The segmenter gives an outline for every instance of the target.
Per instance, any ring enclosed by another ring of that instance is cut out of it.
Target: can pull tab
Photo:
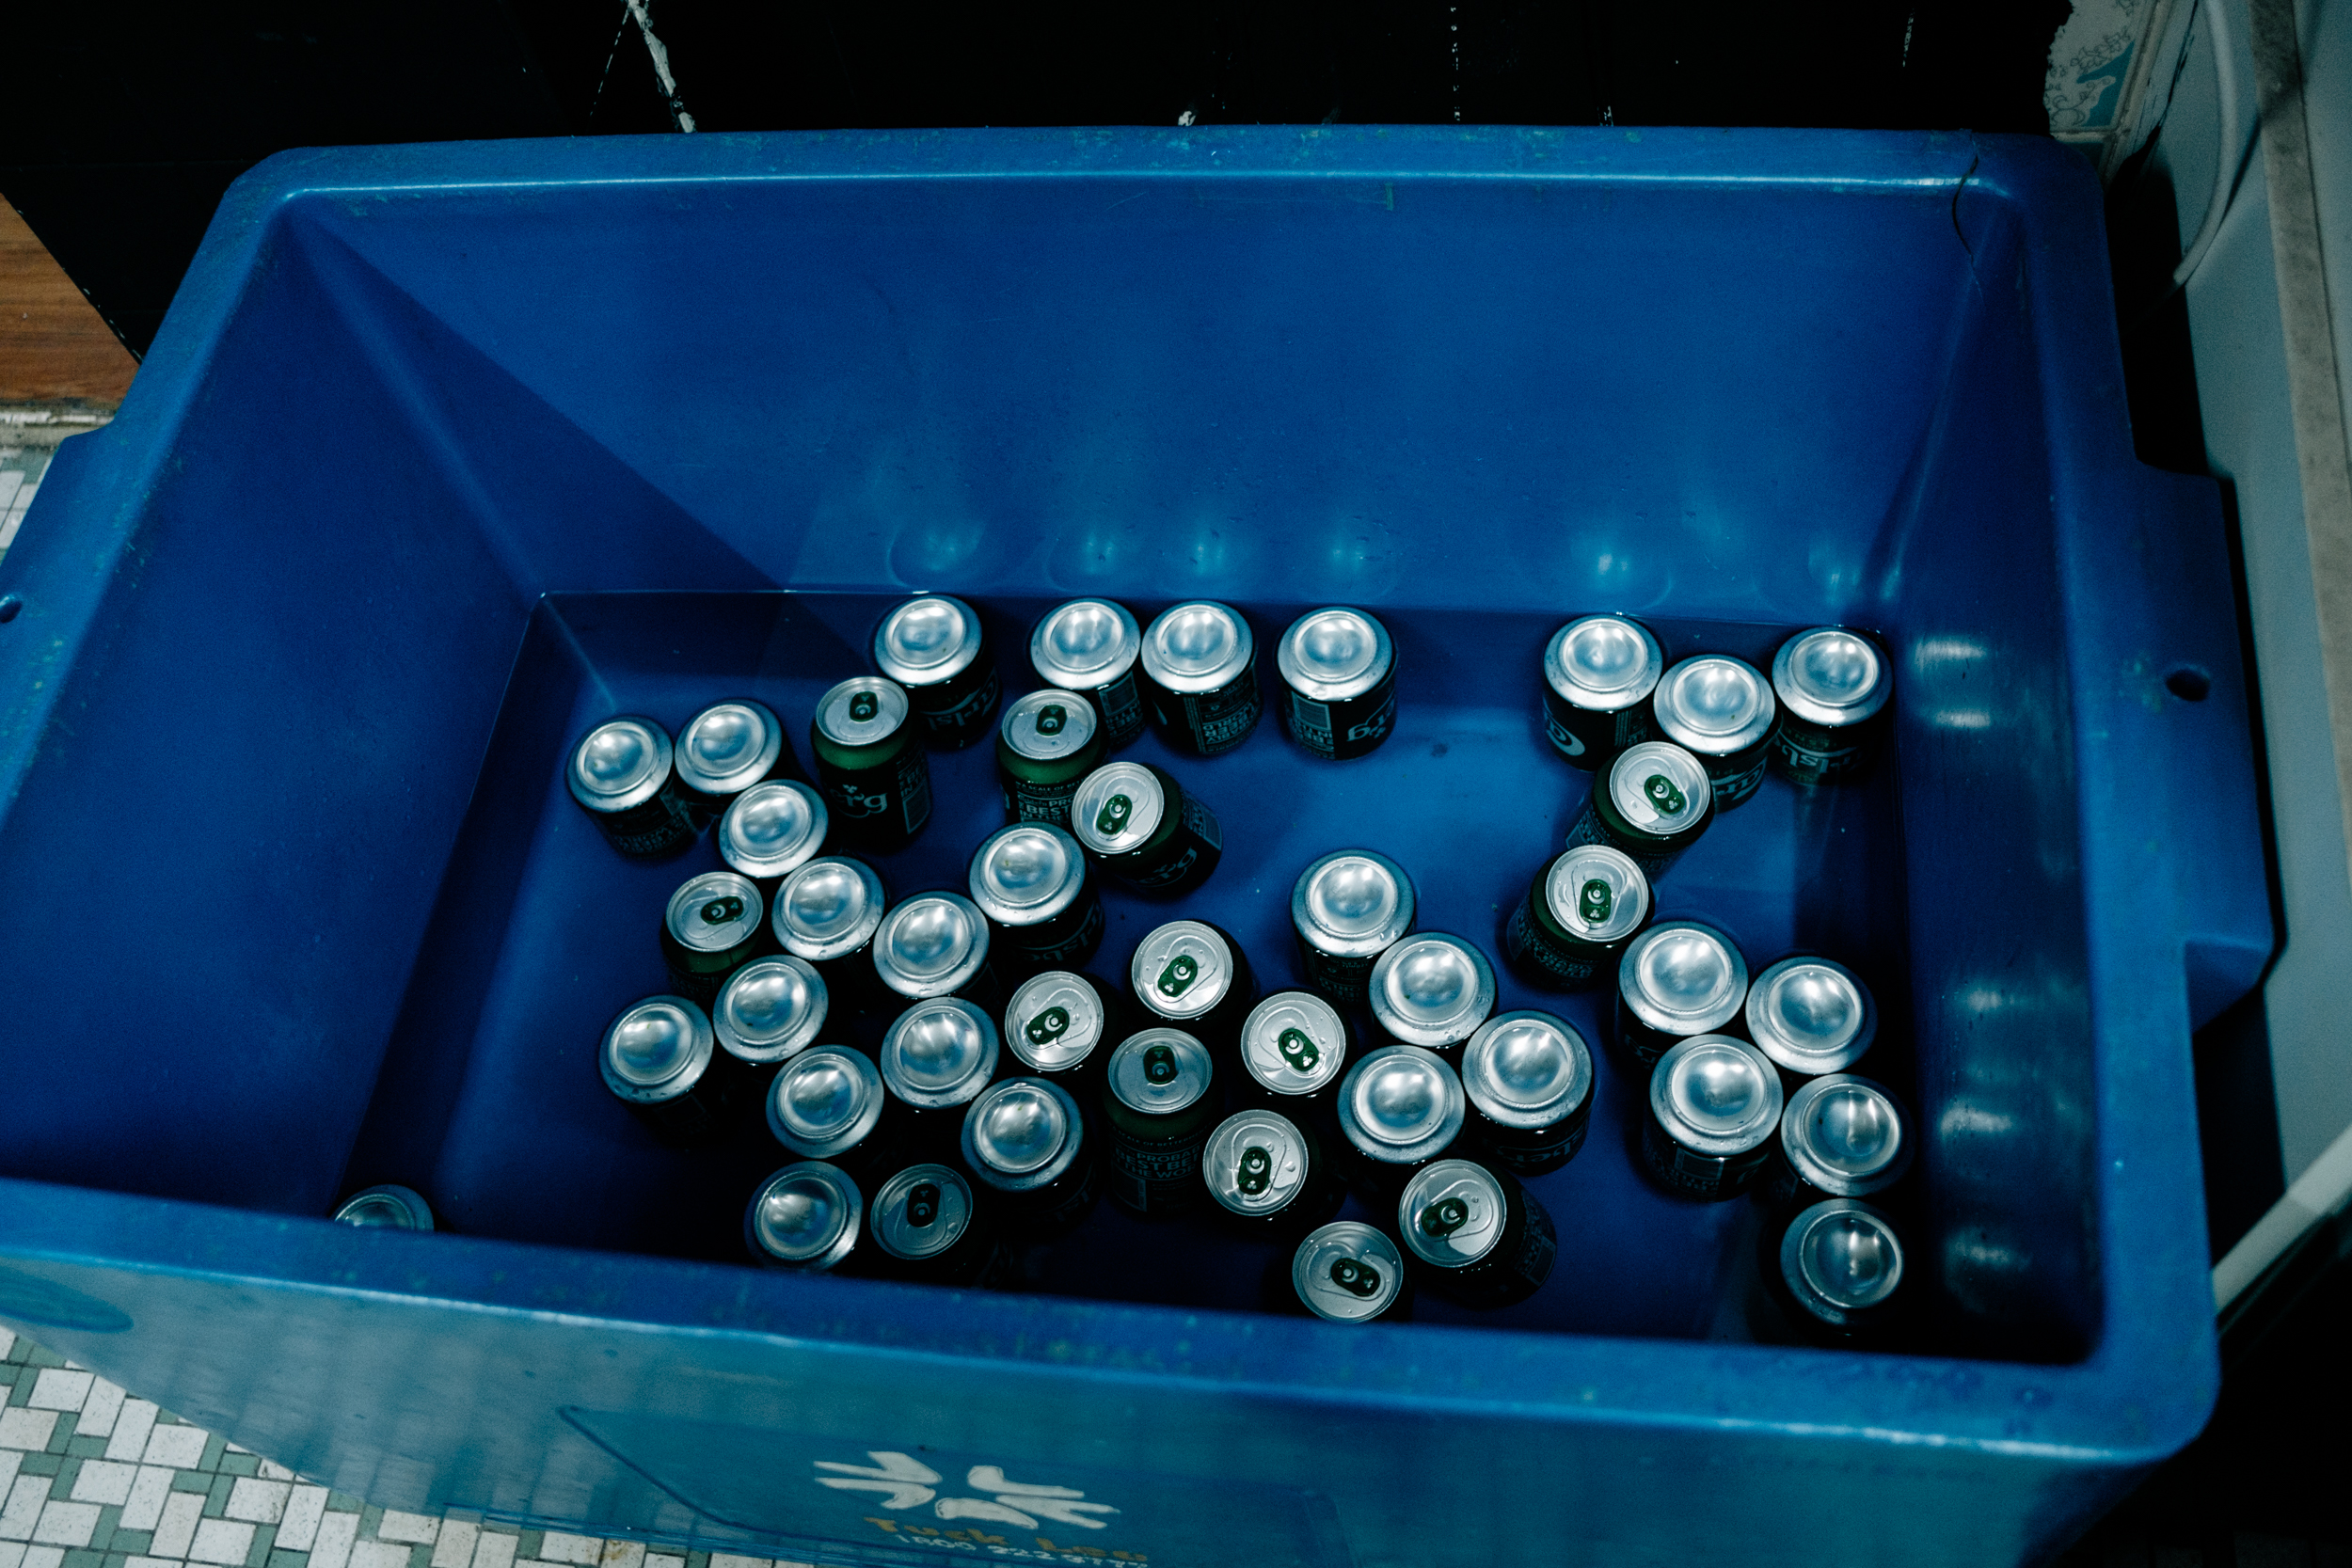
[[[741,918],[745,908],[743,899],[739,896],[728,895],[707,902],[699,911],[701,920],[708,926],[723,926]]]
[[[1613,906],[1613,894],[1608,882],[1598,879],[1591,879],[1582,883],[1579,895],[1579,911],[1581,918],[1588,925],[1600,925],[1609,921]]]
[[[878,716],[880,705],[878,694],[868,690],[861,690],[852,694],[849,707],[850,721],[860,722],[869,721]]]
[[[1670,779],[1661,773],[1653,773],[1645,780],[1644,790],[1645,795],[1663,816],[1677,816],[1686,809],[1687,799],[1682,790]]]
[[[1143,1054],[1143,1069],[1146,1081],[1153,1085],[1164,1085],[1173,1082],[1178,1075],[1177,1062],[1173,1049],[1164,1044],[1155,1044],[1147,1048]]]
[[[911,1188],[906,1202],[906,1214],[909,1225],[917,1228],[927,1227],[937,1220],[940,1207],[941,1191],[936,1183],[921,1182]]]
[[[1424,1234],[1437,1238],[1450,1236],[1466,1225],[1470,1217],[1469,1204],[1459,1196],[1445,1196],[1424,1207],[1418,1217],[1418,1225]]]
[[[1272,1159],[1268,1150],[1256,1145],[1244,1148],[1237,1164],[1235,1180],[1239,1191],[1246,1196],[1263,1195],[1270,1188],[1273,1170]]]
[[[1277,1049],[1282,1059],[1300,1073],[1311,1072],[1320,1061],[1320,1051],[1313,1039],[1303,1031],[1295,1026],[1281,1030],[1277,1040]]]
[[[1360,1298],[1368,1299],[1377,1293],[1381,1284],[1381,1277],[1375,1266],[1358,1259],[1343,1258],[1333,1260],[1328,1271],[1330,1279],[1340,1288]]]
[[[1068,718],[1067,710],[1061,704],[1042,705],[1036,713],[1035,729],[1041,736],[1057,736],[1065,727]]]
[[[1057,1005],[1044,1009],[1029,1021],[1025,1027],[1025,1036],[1036,1045],[1043,1046],[1057,1038],[1069,1029],[1070,1014],[1066,1008]]]
[[[1180,998],[1199,975],[1199,961],[1189,954],[1179,953],[1169,959],[1155,982],[1155,987],[1162,994],[1170,998]]]
[[[1099,833],[1108,837],[1114,837],[1123,831],[1133,813],[1133,801],[1126,794],[1114,794],[1107,799],[1099,810],[1095,824]]]

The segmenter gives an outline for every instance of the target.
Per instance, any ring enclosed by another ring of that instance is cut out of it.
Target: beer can
[[[1371,1011],[1379,1027],[1397,1041],[1448,1053],[1476,1032],[1494,1009],[1497,983],[1490,964],[1475,945],[1454,935],[1423,931],[1391,944],[1375,965],[1369,987]]]
[[[773,1067],[813,1044],[828,1017],[829,998],[825,984],[814,967],[799,958],[784,955],[756,958],[735,972],[725,983],[710,1014],[718,1047],[739,1059],[755,1066]]]
[[[1042,822],[1067,830],[1071,821],[1071,804],[1081,780],[1100,765],[1105,749],[1092,709],[1080,694],[1053,688],[1026,694],[1005,707],[996,743],[997,766],[1008,822]]]
[[[1904,1245],[1893,1222],[1878,1209],[1853,1199],[1835,1198],[1814,1204],[1797,1214],[1783,1230],[1774,1273],[1783,1307],[1794,1305],[1797,1325],[1815,1338],[1834,1342],[1874,1336],[1888,1327],[1900,1305],[1899,1290],[1904,1275]]]
[[[1782,959],[1766,970],[1748,990],[1744,1007],[1750,1037],[1777,1065],[1792,1075],[1806,1076],[1841,1072],[1859,1059],[1875,1040],[1876,1006],[1868,989],[1848,968],[1824,958],[1798,957]]]
[[[1206,881],[1221,859],[1222,832],[1213,813],[1166,771],[1149,764],[1116,762],[1100,767],[1080,783],[1072,804],[1072,832],[1106,872],[1142,892],[1167,897],[1192,891]]]
[[[1712,784],[1698,757],[1670,742],[1645,741],[1625,750],[1597,772],[1594,789],[1567,835],[1566,845],[1597,844],[1617,848],[1630,857],[1654,885],[1712,822]]]
[[[970,899],[951,892],[930,892],[905,899],[885,913],[873,938],[872,956],[876,974],[888,997],[904,1004],[954,995],[972,1002],[990,1014],[1002,1006],[1003,992],[990,960],[990,922]]]
[[[1002,829],[984,841],[970,862],[968,880],[972,899],[989,922],[992,952],[1008,974],[1022,975],[1051,969],[1075,969],[1089,961],[1100,946],[1105,921],[1087,858],[1075,839],[1062,828],[1043,823],[1025,823]]]
[[[1579,1150],[1589,1128],[1596,1075],[1590,1052],[1581,1034],[1565,1021],[1542,1011],[1523,1010],[1501,1014],[1486,1022],[1464,1049],[1461,1074],[1467,1103],[1466,1129],[1494,1164],[1520,1177],[1545,1174],[1565,1165]]]
[[[805,1161],[783,1166],[760,1183],[746,1207],[743,1228],[747,1251],[755,1261],[772,1267],[816,1273],[831,1272],[847,1260],[859,1241],[864,1204],[858,1186],[845,1172],[824,1162]]]
[[[1247,958],[1226,932],[1206,921],[1180,920],[1154,928],[1139,942],[1130,963],[1130,987],[1137,1001],[1153,1018],[1181,1027],[1219,1053],[1230,1053],[1255,1001],[1254,981]]]
[[[767,705],[749,699],[731,699],[707,706],[681,728],[675,740],[674,764],[679,798],[696,818],[697,829],[720,818],[738,796],[757,784],[789,776],[798,767],[779,719]]]
[[[1144,707],[1136,672],[1142,637],[1136,622],[1123,607],[1105,599],[1084,598],[1068,601],[1048,611],[1034,626],[1030,643],[1032,664],[1040,679],[1049,686],[1083,693],[1094,709],[1105,749],[1118,751],[1136,740],[1145,726]]]
[[[1648,703],[1662,670],[1662,654],[1653,635],[1637,622],[1613,613],[1583,616],[1562,626],[1548,643],[1543,661],[1543,697],[1548,738],[1571,766],[1595,770],[1625,749],[1650,737]]]
[[[1245,1086],[1254,1098],[1306,1123],[1314,1113],[1332,1107],[1348,1055],[1346,1023],[1324,998],[1301,990],[1272,993],[1254,1007],[1246,1018],[1240,1035],[1240,1054],[1246,1076]]]
[[[1355,1221],[1339,1221],[1318,1227],[1302,1240],[1288,1259],[1280,1259],[1282,1282],[1296,1304],[1325,1321],[1345,1323],[1406,1321],[1410,1314],[1410,1282],[1398,1243],[1375,1227]]]
[[[1627,947],[1617,966],[1616,1035],[1621,1047],[1643,1068],[1649,1068],[1683,1038],[1718,1032],[1740,1015],[1750,988],[1746,963],[1735,942],[1724,932],[1697,921],[1678,920],[1655,925]]]
[[[841,1045],[820,1045],[800,1053],[782,1065],[763,1099],[768,1129],[782,1147],[805,1160],[821,1160],[845,1171],[854,1180],[869,1185],[900,1164],[905,1152],[905,1107],[890,1100],[876,1066],[865,1054]]]
[[[1153,1217],[1196,1206],[1202,1188],[1200,1173],[1200,1153],[1218,1117],[1210,1052],[1196,1037],[1177,1028],[1151,1027],[1129,1037],[1113,1051],[1106,1067],[1102,1104],[1105,1115],[1111,1196],[1126,1209]]]
[[[1895,1097],[1882,1085],[1855,1075],[1834,1074],[1806,1081],[1787,1098],[1776,1152],[1759,1181],[1759,1191],[1773,1209],[1786,1212],[1829,1198],[1864,1198],[1889,1187],[1908,1170],[1914,1152],[1906,1117]]]
[[[877,1272],[898,1279],[946,1286],[988,1288],[1003,1280],[1010,1260],[991,1212],[978,1194],[961,1173],[943,1164],[921,1164],[901,1170],[883,1182],[874,1196],[868,1227],[877,1250]]]
[[[830,997],[838,1006],[874,994],[879,985],[869,951],[885,911],[885,894],[878,874],[862,861],[837,855],[810,860],[788,875],[777,892],[770,927],[785,952],[810,963],[825,980]]]
[[[1253,631],[1239,611],[1219,602],[1193,601],[1173,606],[1154,618],[1143,635],[1140,652],[1148,710],[1171,748],[1203,757],[1217,756],[1243,744],[1259,721],[1263,704],[1255,666]]]
[[[1867,768],[1881,745],[1889,721],[1886,705],[1892,689],[1892,667],[1875,642],[1860,631],[1823,626],[1801,632],[1782,644],[1772,662],[1772,686],[1782,712],[1771,744],[1771,762],[1786,776],[1800,784],[1835,784],[1857,777]]]
[[[1359,609],[1329,607],[1309,612],[1292,624],[1277,646],[1277,664],[1284,684],[1283,722],[1293,740],[1313,755],[1328,760],[1346,760],[1376,750],[1394,728],[1396,710],[1396,662],[1391,636],[1376,618]]]
[[[1346,1006],[1368,1006],[1371,974],[1379,956],[1412,928],[1417,895],[1409,877],[1392,860],[1370,850],[1345,849],[1326,854],[1310,864],[1293,886],[1292,913],[1304,972],[1309,984],[1336,1004]]]
[[[1062,1085],[1041,1077],[1021,1077],[993,1085],[973,1102],[962,1126],[961,1148],[966,1167],[998,1196],[994,1205],[1008,1235],[1021,1240],[1045,1240],[1068,1233],[1090,1212],[1098,1195],[1097,1164],[1078,1102]]]
[[[1549,1212],[1507,1172],[1469,1160],[1445,1158],[1422,1168],[1407,1182],[1397,1203],[1399,1234],[1435,1289],[1464,1306],[1501,1308],[1531,1298],[1547,1280],[1558,1255],[1556,1230]]]
[[[1651,1076],[1642,1148],[1645,1165],[1661,1186],[1679,1196],[1702,1201],[1722,1201],[1746,1190],[1769,1158],[1783,1109],[1782,1082],[1769,1060],[1751,1044],[1724,1035],[1704,1035],[1681,1041],[1659,1060]]]
[[[909,722],[912,709],[908,692],[892,680],[860,675],[834,686],[819,699],[811,727],[817,779],[827,805],[831,831],[847,847],[886,855],[907,847],[930,819],[932,800],[929,764],[915,726]]]
[[[721,818],[716,838],[721,858],[730,869],[762,885],[763,893],[771,896],[783,879],[816,856],[822,847],[830,820],[823,799],[809,785],[795,780],[755,784],[736,796]]]
[[[1666,738],[1699,758],[1711,783],[1712,811],[1717,816],[1746,801],[1761,783],[1766,768],[1768,746],[1778,714],[1772,686],[1753,666],[1729,656],[1705,655],[1682,659],[1666,671],[1652,696],[1655,727]]]
[[[388,1228],[429,1232],[435,1229],[434,1217],[424,1198],[411,1188],[397,1184],[379,1184],[355,1193],[335,1210],[331,1217],[335,1222],[364,1228]]]
[[[879,1053],[879,1070],[887,1089],[907,1107],[906,1124],[910,1137],[930,1145],[954,1147],[969,1104],[995,1079],[1001,1043],[993,1022],[980,1006],[959,997],[942,997],[915,1003],[888,1028]]]
[[[878,671],[905,689],[920,728],[930,746],[961,751],[987,735],[1000,697],[1001,680],[981,619],[966,602],[946,594],[915,596],[895,608],[876,629],[871,649]]]
[[[600,722],[574,747],[565,774],[570,793],[616,851],[632,858],[654,859],[677,851],[692,842],[698,831],[692,815],[676,791],[672,741],[661,726],[641,717],[622,716]]]
[[[722,1141],[728,1131],[748,1069],[716,1049],[714,1034],[704,1009],[684,996],[660,995],[642,1000],[622,1011],[605,1030],[598,1055],[599,1071],[609,1090],[644,1122],[658,1140],[675,1147],[698,1147]]]
[[[1415,1170],[1447,1153],[1464,1126],[1466,1108],[1462,1085],[1452,1068],[1434,1053],[1415,1045],[1396,1045],[1375,1050],[1360,1057],[1343,1081],[1338,1108],[1341,1130],[1359,1156],[1359,1172],[1366,1194],[1381,1198],[1397,1192]]]
[[[660,946],[673,990],[707,1008],[713,1004],[727,977],[771,945],[766,907],[757,888],[748,879],[730,871],[701,873],[685,880],[673,894],[666,906],[660,932]]]
[[[1533,884],[1504,927],[1504,953],[1525,977],[1549,989],[1572,991],[1592,988],[1613,970],[1625,947],[1648,919],[1652,907],[1648,879],[1630,856],[1604,845],[1578,845],[1555,857]]]
[[[1209,1135],[1201,1156],[1201,1173],[1207,1191],[1228,1223],[1253,1234],[1297,1235],[1328,1221],[1345,1199],[1344,1185],[1328,1167],[1312,1129],[1270,1109],[1247,1109],[1225,1118]]]

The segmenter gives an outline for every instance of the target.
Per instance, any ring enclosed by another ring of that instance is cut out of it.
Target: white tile
[[[261,1461],[258,1470],[258,1476],[260,1480],[290,1481],[296,1479],[293,1470],[265,1459]]]
[[[644,1568],[646,1553],[643,1543],[622,1540],[607,1540],[600,1560],[600,1568]]]
[[[602,1539],[551,1531],[545,1533],[541,1556],[544,1560],[581,1565],[585,1568],[593,1568],[599,1563],[604,1546]]]
[[[435,1541],[439,1523],[437,1517],[388,1510],[381,1517],[377,1528],[377,1536],[380,1541],[405,1544],[430,1544]]]
[[[256,1527],[252,1524],[220,1519],[204,1519],[199,1522],[188,1554],[190,1560],[216,1564],[242,1565],[251,1549]]]
[[[22,1568],[60,1568],[63,1560],[65,1548],[52,1545],[36,1545],[27,1548],[22,1561]]]
[[[645,1560],[645,1568],[684,1568],[685,1560],[683,1557],[650,1553]]]
[[[126,1402],[117,1418],[104,1456],[111,1460],[136,1462],[141,1459],[157,1414],[157,1407],[152,1402],[134,1399]]]
[[[225,1451],[242,1454],[253,1452],[253,1451],[234,1443],[224,1443]]]
[[[14,1484],[24,1455],[14,1450],[0,1450],[0,1498],[5,1498]],[[6,1568],[6,1564],[0,1564],[0,1568]]]
[[[13,1483],[4,1505],[0,1505],[0,1539],[22,1541],[29,1540],[48,1497],[52,1478],[36,1476],[23,1476]]]
[[[93,1381],[87,1397],[82,1407],[75,1434],[85,1436],[109,1436],[126,1399],[122,1388],[101,1378]]]
[[[131,1556],[126,1562],[123,1568],[184,1568],[184,1565],[179,1562],[151,1557]]]
[[[239,1478],[233,1484],[225,1511],[227,1518],[259,1524],[278,1524],[281,1521],[291,1490],[286,1482],[260,1481],[252,1478]]]
[[[0,1568],[19,1568],[26,1549],[25,1545],[20,1543],[0,1543]]]
[[[519,1537],[511,1533],[485,1530],[477,1544],[471,1568],[513,1568]]]
[[[437,1544],[431,1560],[431,1568],[469,1568],[473,1560],[479,1530],[478,1524],[457,1520],[445,1520],[440,1527]]]
[[[318,1527],[307,1568],[346,1568],[359,1523],[359,1514],[336,1512],[326,1514]]]
[[[16,500],[20,487],[24,483],[27,477],[22,470],[0,471],[0,511],[5,511],[11,507]]]
[[[276,1540],[276,1547],[294,1551],[310,1551],[318,1530],[329,1492],[324,1487],[304,1485],[294,1487],[290,1494]]]
[[[208,1434],[200,1428],[185,1425],[159,1425],[154,1428],[149,1439],[144,1457],[146,1464],[167,1465],[176,1468],[189,1468],[199,1463],[208,1441]]]
[[[13,1332],[0,1328],[0,1360],[4,1360],[12,1354],[16,1337]],[[0,1564],[0,1568],[12,1568],[11,1564]]]
[[[31,1409],[56,1411],[79,1411],[88,1397],[94,1378],[92,1373],[47,1367],[40,1371],[35,1388],[27,1402]]]
[[[78,1502],[119,1505],[127,1503],[138,1468],[134,1465],[94,1459],[86,1461],[81,1466],[72,1493],[72,1499]]]
[[[170,1493],[171,1470],[160,1467],[142,1467],[137,1470],[119,1522],[122,1528],[151,1530],[157,1528],[165,1503]]]
[[[205,1493],[172,1492],[165,1501],[159,1521],[151,1543],[151,1553],[158,1556],[181,1558],[187,1554],[201,1515]]]
[[[710,1568],[773,1568],[771,1560],[726,1554],[713,1553],[710,1561]]]
[[[410,1547],[403,1544],[361,1541],[352,1547],[348,1568],[409,1568]]]
[[[45,1505],[32,1537],[36,1543],[76,1548],[87,1547],[93,1534],[101,1513],[99,1505],[52,1499]]]
[[[19,1407],[0,1412],[0,1447],[39,1452],[45,1449],[54,1432],[57,1417],[55,1411],[39,1411]]]

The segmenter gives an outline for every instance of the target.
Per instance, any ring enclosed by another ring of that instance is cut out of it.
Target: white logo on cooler
[[[814,1478],[818,1485],[836,1490],[871,1492],[881,1495],[881,1507],[891,1510],[912,1509],[930,1502],[936,1516],[943,1519],[978,1519],[1035,1529],[1041,1521],[1093,1529],[1105,1528],[1105,1521],[1089,1515],[1118,1513],[1118,1508],[1084,1500],[1084,1491],[1056,1485],[1010,1481],[999,1465],[975,1465],[968,1469],[965,1485],[989,1497],[939,1497],[943,1476],[903,1452],[869,1449],[866,1457],[875,1463],[866,1466],[825,1461],[814,1462],[818,1469],[836,1473]]]

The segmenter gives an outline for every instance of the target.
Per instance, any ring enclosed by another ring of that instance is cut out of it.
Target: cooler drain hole
[[[12,594],[0,596],[0,624],[10,622],[17,618],[23,608],[23,601],[20,596]]]
[[[2191,703],[2202,702],[2209,695],[2212,681],[2205,672],[2196,667],[2184,665],[2170,672],[2165,678],[2165,686],[2175,696]]]

